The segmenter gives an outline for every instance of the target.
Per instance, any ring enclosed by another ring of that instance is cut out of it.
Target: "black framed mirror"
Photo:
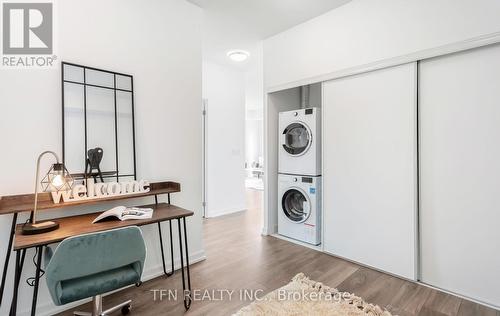
[[[62,62],[61,68],[62,86],[62,131],[63,162],[75,179],[85,179],[91,177],[97,182],[102,181],[116,181],[136,179],[135,127],[134,116],[134,103],[133,76],[125,74],[67,62]]]

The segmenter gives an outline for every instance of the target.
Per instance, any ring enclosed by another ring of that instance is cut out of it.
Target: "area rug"
[[[261,315],[284,316],[314,315],[321,316],[356,316],[361,315],[368,316],[391,316],[390,312],[384,310],[377,306],[367,303],[361,298],[347,292],[341,292],[334,288],[331,288],[320,283],[309,279],[303,273],[299,273],[286,285],[269,293],[263,297],[259,298],[249,305],[243,308],[234,315],[239,316]]]

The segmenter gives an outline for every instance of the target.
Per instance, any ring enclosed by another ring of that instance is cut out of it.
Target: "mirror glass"
[[[96,182],[107,181],[124,181],[136,178],[135,150],[134,131],[133,77],[131,76],[79,65],[63,63],[62,81],[63,95],[63,160],[70,173],[77,179],[94,178]]]

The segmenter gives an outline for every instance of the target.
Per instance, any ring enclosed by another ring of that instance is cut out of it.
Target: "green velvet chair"
[[[120,309],[125,315],[130,309],[131,300],[122,303],[102,312],[102,294],[134,284],[140,284],[146,253],[145,243],[140,228],[133,226],[100,232],[87,234],[68,238],[62,241],[53,252],[51,248],[47,247],[45,253],[45,268],[47,285],[53,301],[58,306],[86,298],[93,297],[93,313],[76,312],[77,315],[106,315]]]

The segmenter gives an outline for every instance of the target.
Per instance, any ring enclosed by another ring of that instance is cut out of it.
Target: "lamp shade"
[[[44,233],[52,231],[58,228],[60,226],[57,222],[49,220],[38,222],[36,217],[37,213],[38,195],[39,183],[38,185],[39,177],[40,161],[44,155],[49,154],[53,155],[57,162],[51,166],[51,167],[40,183],[43,191],[67,191],[71,190],[74,181],[70,174],[63,164],[58,161],[60,161],[56,153],[52,151],[43,151],[38,157],[36,167],[36,172],[34,206],[33,211],[31,214],[30,221],[23,224],[22,229],[22,234],[27,235],[31,235]]]
[[[44,177],[41,182],[42,190],[46,192],[61,191],[66,191],[71,190],[74,180],[68,171],[62,163],[54,163],[50,169]]]

